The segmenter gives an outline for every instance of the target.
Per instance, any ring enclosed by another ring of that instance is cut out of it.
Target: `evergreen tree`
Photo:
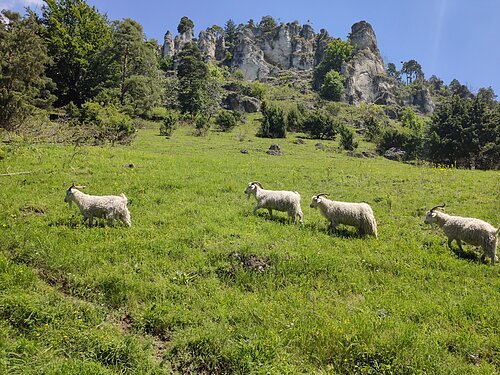
[[[182,112],[195,115],[202,111],[203,104],[203,100],[206,90],[206,83],[209,77],[209,71],[207,65],[203,60],[203,57],[196,43],[190,42],[183,47],[178,57],[179,62],[177,70],[179,81],[178,101]]]
[[[49,106],[54,98],[48,92],[51,82],[45,75],[46,66],[50,61],[43,41],[38,34],[39,26],[33,13],[29,13],[24,19],[17,13],[4,10],[0,19],[0,127],[10,130],[14,129],[27,116],[37,107],[42,108]]]

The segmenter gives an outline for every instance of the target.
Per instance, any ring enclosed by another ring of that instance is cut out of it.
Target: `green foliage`
[[[266,85],[258,81],[255,81],[251,82],[250,87],[248,91],[248,95],[252,97],[254,97],[262,101],[263,100],[265,99],[266,95],[268,89]]]
[[[194,24],[192,20],[190,20],[187,16],[183,16],[180,21],[179,26],[178,24],[177,31],[180,33],[184,33],[189,30],[193,30],[194,28]]]
[[[237,39],[237,28],[235,22],[231,19],[229,19],[226,23],[224,28],[225,36],[225,42],[230,46],[234,45]]]
[[[320,95],[325,99],[336,101],[340,101],[342,98],[344,90],[344,86],[343,84],[345,79],[339,72],[332,70],[325,74],[323,82],[320,89]]]
[[[487,100],[483,101],[480,96],[475,99],[463,99],[456,95],[439,107],[433,114],[429,132],[429,159],[435,162],[452,163],[464,166],[473,166],[477,168],[499,168],[500,152],[500,112],[498,104],[493,104]]]
[[[347,151],[353,151],[358,147],[358,143],[355,139],[355,134],[354,130],[346,126],[340,126],[339,131],[340,137],[339,144],[341,148]]]
[[[325,79],[326,74],[332,70],[340,73],[342,62],[347,62],[353,57],[354,46],[348,41],[343,41],[340,39],[334,39],[328,43],[327,48],[325,49],[323,61],[318,64],[314,71],[313,82],[314,88],[320,89]]]
[[[195,136],[206,136],[210,128],[210,121],[208,117],[203,115],[197,115],[195,119]]]
[[[260,137],[271,138],[286,138],[286,134],[287,124],[285,112],[282,108],[274,105],[269,105],[264,101],[261,106],[262,116],[261,128],[258,134]]]
[[[473,96],[472,94],[466,85],[462,85],[457,79],[453,79],[450,83],[449,85],[449,89],[450,89],[452,95],[458,96],[459,98],[464,99],[472,98]]]
[[[400,81],[401,77],[401,72],[398,71],[394,63],[391,62],[387,64],[387,74],[391,77],[392,77],[398,81]]]
[[[216,125],[218,126],[220,130],[224,132],[231,131],[237,124],[237,119],[235,115],[234,115],[232,111],[222,110],[224,111],[219,112],[215,120]]]
[[[404,62],[401,70],[401,74],[404,74],[406,77],[406,83],[409,84],[416,80],[423,80],[424,78],[424,74],[421,65],[414,59]]]
[[[51,82],[45,77],[45,69],[50,60],[48,56],[46,47],[38,34],[38,26],[34,14],[30,13],[26,18],[21,18],[19,14],[4,10],[0,19],[0,127],[9,130],[13,130],[22,124],[27,116],[31,115],[38,108],[46,108],[53,102],[54,98],[49,92]]]
[[[173,111],[165,111],[167,112],[162,115],[162,118],[160,128],[160,135],[168,137],[170,137],[175,129],[177,125],[179,117],[177,113]]]
[[[85,125],[96,127],[95,142],[99,143],[103,143],[108,141],[112,143],[119,143],[126,144],[131,142],[132,137],[135,133],[135,127],[132,119],[127,115],[121,112],[119,109],[112,105],[106,105],[104,106],[99,103],[93,102],[85,102],[82,107],[81,121]]]
[[[208,64],[204,63],[202,55],[196,43],[190,42],[185,45],[179,55],[179,64],[177,69],[179,81],[179,87],[178,98],[180,106],[182,112],[196,115],[202,111],[203,103],[207,90],[206,84],[209,76]]]
[[[302,119],[303,121],[302,115],[298,108],[294,107],[288,111],[286,118],[287,126],[287,130],[290,131],[296,132],[301,130],[302,128]]]
[[[411,130],[416,133],[423,133],[425,125],[424,120],[415,113],[411,107],[406,107],[401,115],[401,125]]]
[[[413,159],[417,157],[422,157],[424,152],[425,138],[425,134],[420,132],[416,132],[411,129],[402,127],[389,127],[384,130],[378,143],[377,144],[377,148],[379,152],[383,152],[392,147],[398,148],[406,152],[405,159]]]
[[[104,53],[111,44],[112,30],[108,25],[106,17],[101,14],[83,0],[47,0],[42,8],[43,36],[48,49],[48,53],[53,61],[47,71],[47,75],[57,84],[54,93],[57,97],[57,105],[64,105],[70,102],[80,105],[89,99],[93,98],[100,89],[102,84],[106,82],[112,67],[109,54]]]
[[[258,28],[263,32],[270,32],[274,30],[277,26],[277,24],[275,20],[272,16],[267,15],[262,17],[258,25]]]
[[[383,125],[381,123],[375,116],[371,115],[370,116],[366,116],[364,119],[364,126],[365,132],[364,136],[367,141],[372,142],[378,142],[379,138],[380,137],[382,133],[383,128],[382,130]]]
[[[308,134],[311,138],[318,139],[333,139],[339,131],[340,125],[339,121],[336,118],[324,111],[308,111],[305,115],[302,121],[302,131]]]

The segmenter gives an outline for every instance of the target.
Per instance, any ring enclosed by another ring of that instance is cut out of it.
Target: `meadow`
[[[466,245],[467,253],[459,256],[448,249],[445,236],[438,228],[424,225],[425,211],[446,201],[448,213],[479,218],[500,226],[500,172],[409,165],[384,159],[351,157],[337,149],[338,141],[320,141],[328,147],[317,150],[315,140],[305,139],[305,144],[295,144],[296,134],[282,140],[255,138],[257,123],[250,121],[228,133],[210,131],[206,137],[193,137],[193,128],[179,127],[168,140],[154,127],[140,129],[132,146],[102,147],[38,144],[18,141],[4,146],[5,156],[0,162],[0,173],[30,170],[31,174],[0,177],[0,374],[161,374],[165,373],[238,374],[491,374],[500,372],[500,266],[481,263],[478,250]],[[85,193],[100,195],[125,193],[130,201],[132,227],[100,224],[92,228],[82,224],[80,212],[64,203],[65,190],[73,183],[86,186]],[[312,195],[327,192],[336,200],[369,202],[378,221],[379,238],[359,238],[353,228],[343,226],[336,234],[328,234],[326,220],[308,206]],[[254,199],[247,200],[243,192],[249,181],[260,180],[267,189],[300,191],[305,225],[290,225],[284,212],[271,219],[264,209],[253,215]],[[265,152],[275,142],[281,145],[283,156],[269,156]]]

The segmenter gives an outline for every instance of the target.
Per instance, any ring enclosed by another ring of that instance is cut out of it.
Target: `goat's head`
[[[85,186],[76,186],[74,183],[67,189],[66,194],[64,201],[64,202],[69,203],[70,208],[74,199],[74,192],[78,190],[77,189],[85,188]]]
[[[326,197],[330,194],[322,193],[317,195],[316,195],[312,197],[312,200],[310,206],[312,208],[316,208],[321,201],[322,201],[322,197]]]
[[[437,221],[436,217],[437,215],[435,211],[436,209],[440,209],[445,207],[445,204],[441,204],[443,205],[438,205],[432,208],[428,211],[427,212],[424,221],[425,224],[431,224],[436,222]]]
[[[252,194],[256,195],[255,194],[258,188],[260,188],[262,189],[263,187],[261,183],[257,181],[254,181],[249,183],[244,192],[247,196],[247,199],[249,199],[250,195]]]

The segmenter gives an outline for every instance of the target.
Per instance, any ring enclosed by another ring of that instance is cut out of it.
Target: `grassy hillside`
[[[496,226],[500,225],[500,172],[417,167],[381,159],[353,158],[336,151],[337,141],[322,141],[333,149],[317,150],[313,139],[302,145],[293,144],[294,136],[278,141],[285,155],[277,157],[264,154],[273,140],[255,138],[256,124],[251,122],[228,133],[211,132],[205,137],[192,137],[192,129],[179,128],[170,139],[158,136],[158,129],[142,129],[132,146],[109,148],[42,145],[7,145],[5,158],[0,161],[0,172],[31,171],[29,175],[0,177],[0,373],[38,374],[187,373],[364,373],[391,373],[490,374],[500,372],[500,267],[482,264],[473,248],[460,258],[448,249],[443,233],[422,223],[427,208],[446,201],[449,213],[482,218]],[[100,225],[92,228],[81,224],[81,214],[63,202],[65,191],[72,182],[87,186],[86,192],[98,195],[125,193],[131,202],[132,227]],[[345,227],[332,236],[327,233],[327,221],[309,207],[311,195],[328,192],[333,199],[370,202],[378,220],[379,239],[359,239],[352,228]],[[242,191],[250,180],[260,180],[266,188],[298,190],[301,194],[305,226],[289,225],[283,212],[271,221],[266,211],[252,216],[253,200],[247,201]]]

